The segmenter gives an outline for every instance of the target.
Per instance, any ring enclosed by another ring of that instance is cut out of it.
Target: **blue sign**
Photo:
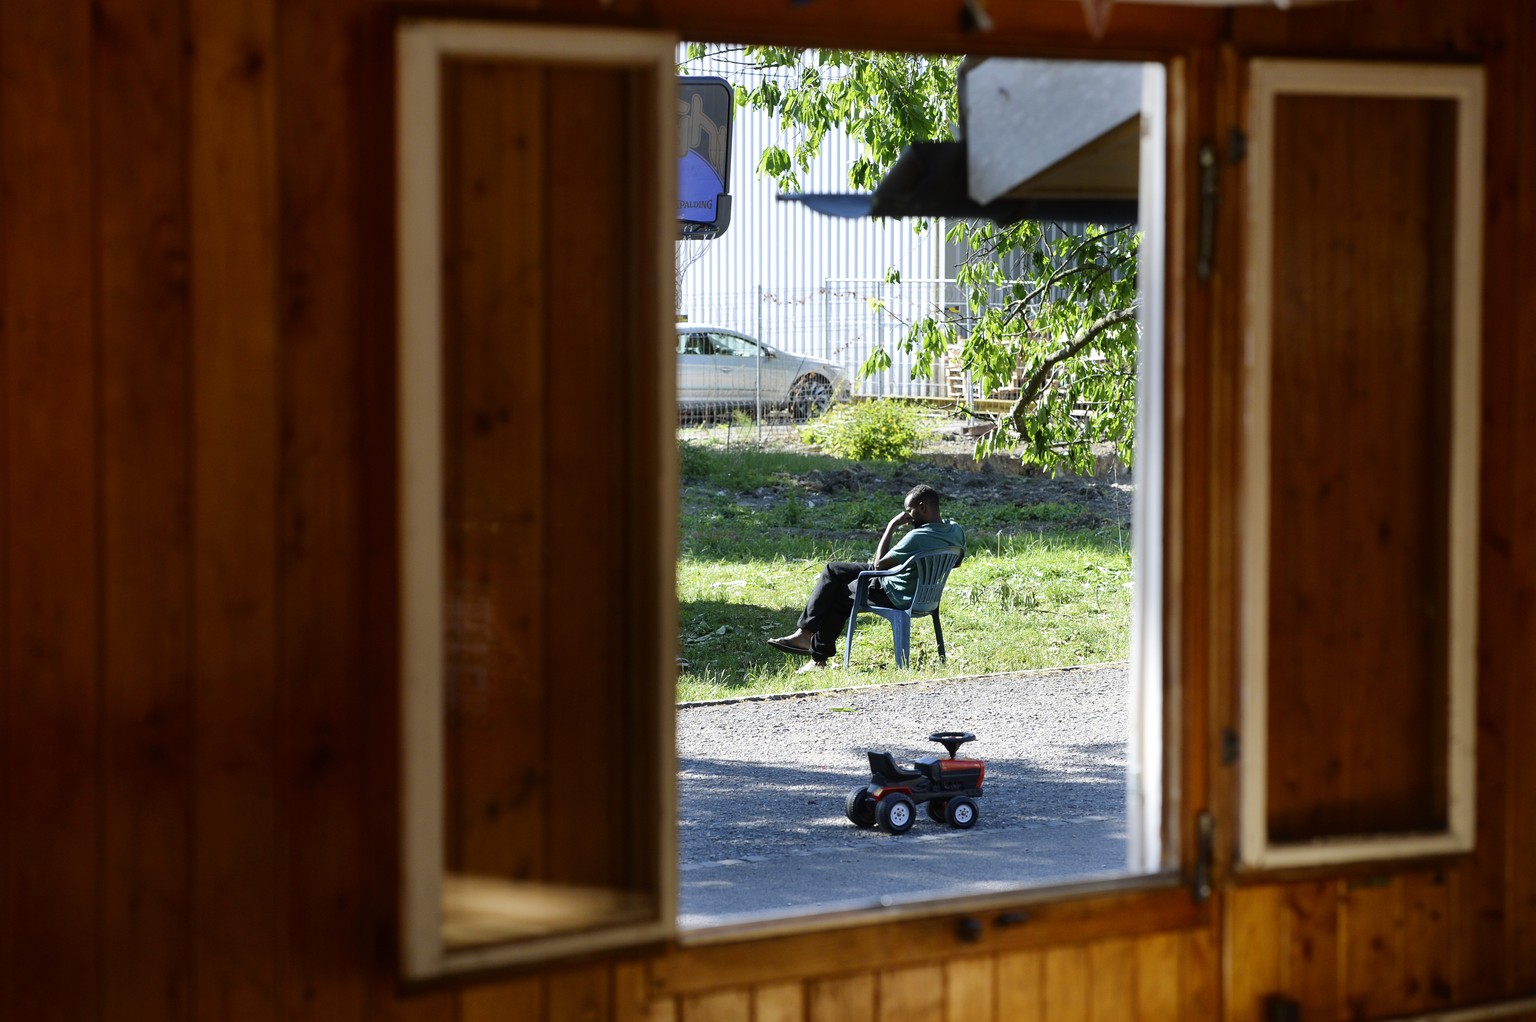
[[[679,116],[678,211],[679,237],[686,239],[707,239],[717,237],[728,227],[730,217],[728,179],[731,133],[734,99],[732,87],[725,79],[712,76],[678,76],[678,110]]]

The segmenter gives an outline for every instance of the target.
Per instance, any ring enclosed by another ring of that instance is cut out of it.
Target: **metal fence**
[[[964,333],[966,297],[953,280],[934,279],[893,281],[864,278],[829,278],[819,287],[794,291],[776,291],[759,286],[751,291],[689,295],[690,307],[680,310],[680,317],[691,324],[709,324],[759,339],[773,350],[837,364],[851,381],[851,394],[867,398],[983,398],[962,368],[941,357],[930,374],[913,379],[914,357],[901,349],[901,341],[916,322],[927,316],[959,315],[960,330]],[[679,368],[679,390],[690,419],[718,421],[729,418],[785,426],[805,418],[805,409],[786,388],[791,384],[775,379],[772,361],[765,367],[748,358],[714,390],[704,375]],[[889,353],[891,367],[865,376],[862,367],[878,348]]]
[[[851,383],[851,394],[863,397],[940,397],[950,393],[945,366],[937,366],[931,377],[912,379],[913,357],[900,350],[899,341],[915,321],[939,311],[959,297],[953,282],[940,280],[893,282],[868,279],[827,279],[821,287],[785,292],[759,287],[747,292],[692,295],[690,308],[681,310],[681,316],[693,324],[709,324],[746,334],[781,352],[838,365]],[[704,401],[717,416],[746,412],[756,418],[756,390],[728,380],[718,393],[710,395],[703,377],[679,375],[680,395],[696,413]],[[797,404],[770,372],[760,375],[766,423],[790,423],[803,416],[804,403]],[[870,354],[881,347],[891,355],[891,368],[864,377],[862,369]],[[738,371],[750,377],[762,371],[749,357]]]

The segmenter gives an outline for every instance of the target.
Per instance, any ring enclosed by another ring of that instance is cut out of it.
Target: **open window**
[[[1479,367],[1484,103],[1481,69],[1257,59],[1250,64],[1246,312],[1247,356],[1242,640],[1241,863],[1272,868],[1469,850],[1473,839]]]
[[[677,578],[686,700],[740,698],[746,676],[763,687],[836,689],[839,695],[805,698],[792,713],[782,701],[680,707],[680,926],[692,940],[764,926],[824,926],[825,917],[924,911],[980,892],[1047,893],[1165,872],[1175,860],[1166,820],[1162,650],[1163,424],[1168,75],[1163,63],[874,54],[758,53],[728,44],[690,46],[701,72],[731,76],[746,96],[773,95],[799,81],[854,81],[869,68],[956,68],[961,126],[955,141],[919,141],[906,148],[870,195],[849,185],[849,168],[863,151],[833,134],[791,186],[758,172],[758,154],[793,146],[796,132],[750,106],[737,113],[736,225],[680,271],[681,332],[716,323],[759,336],[792,363],[805,356],[836,360],[861,397],[921,395],[939,421],[954,402],[1005,412],[1034,368],[982,388],[983,369],[959,351],[994,314],[1029,323],[1052,299],[1088,313],[1049,352],[1062,352],[1102,314],[1136,315],[1140,344],[1112,337],[1059,374],[1063,392],[1079,378],[1136,378],[1134,396],[1105,385],[1092,400],[1138,411],[1134,476],[1108,459],[1071,481],[1020,472],[1014,451],[978,466],[956,414],[940,460],[916,457],[893,484],[850,457],[830,470],[855,483],[830,492],[796,475],[793,460],[807,452],[795,417],[766,415],[754,423],[774,473],[737,479],[692,463],[732,457],[726,426],[684,417],[683,540]],[[920,481],[946,490],[944,514],[972,532],[972,554],[950,579],[942,607],[949,657],[942,665],[927,621],[912,630],[926,663],[897,669],[888,629],[861,625],[850,670],[840,637],[833,670],[798,679],[799,661],[769,649],[762,639],[792,630],[823,562],[867,558],[889,513],[861,530],[840,514],[846,501],[899,508],[904,489]],[[845,796],[872,781],[866,754],[884,751],[905,762],[933,753],[923,736],[944,727],[977,734],[967,753],[988,761],[988,795],[979,801],[981,828],[959,841],[921,801],[914,835],[894,840],[845,820]],[[864,726],[912,690],[889,682],[994,675],[950,684],[997,692],[988,712],[931,704],[886,728]],[[896,338],[929,315],[955,331],[941,367],[924,374]],[[1080,606],[1113,604],[1115,653],[1092,658]],[[679,397],[687,407],[727,401],[728,382],[706,380],[682,358]],[[1070,598],[1039,580],[1056,572],[1051,555],[1067,548],[1077,554]],[[710,741],[737,728],[758,735],[788,718],[795,737],[765,742]],[[1059,528],[1031,515],[1045,493],[1073,517]],[[994,269],[1006,282],[973,307],[968,283]],[[891,356],[892,368],[860,376],[869,342]],[[1074,263],[1071,256],[1102,238],[1113,256]],[[1031,637],[1009,644],[1007,659],[982,651],[1001,633]],[[1037,669],[1101,664],[1115,666],[1053,677]],[[1111,276],[1125,288],[1070,289]],[[1065,711],[1072,702],[1103,699],[1090,714]],[[721,808],[721,791],[735,792],[737,809]],[[921,862],[921,848],[956,850]],[[1040,360],[1054,334],[1027,355]],[[798,472],[828,474],[823,461]],[[901,241],[897,266],[886,241]],[[1099,413],[1083,401],[1080,420]],[[756,461],[750,449],[731,464]]]
[[[677,358],[672,244],[676,228],[674,40],[658,33],[448,21],[406,22],[399,31],[399,431],[402,711],[402,962],[413,980],[662,943],[674,934],[678,883],[675,835],[674,689]],[[1164,300],[1177,233],[1160,231],[1170,151],[1163,65],[1150,66],[1146,96],[1157,116],[1141,129],[1141,209],[1150,231],[1142,250],[1141,372],[1135,702],[1129,716],[1126,876],[1166,888],[1157,926],[1190,924],[1199,905],[1172,887],[1177,828],[1168,783],[1163,664],[1164,412]],[[836,922],[932,916],[959,901],[867,902]],[[966,906],[1018,903],[1017,887],[967,897]],[[1049,888],[1029,893],[1034,903],[1061,896]]]

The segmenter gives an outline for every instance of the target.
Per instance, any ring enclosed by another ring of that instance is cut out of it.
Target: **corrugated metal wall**
[[[734,211],[729,229],[716,240],[678,242],[679,314],[690,321],[725,326],[758,337],[774,347],[836,361],[855,373],[877,344],[890,348],[905,324],[924,315],[944,298],[942,221],[919,235],[909,220],[844,219],[820,214],[797,202],[778,200],[776,184],[757,173],[758,158],[766,146],[793,144],[767,114],[737,106],[729,176]],[[821,155],[802,178],[803,190],[811,192],[850,192],[846,169],[858,154],[858,145],[843,132],[828,134]],[[911,395],[943,392],[942,374],[933,381],[910,381],[909,360],[898,358],[893,369],[855,385],[862,395]],[[688,74],[718,74],[739,85],[746,82],[739,62],[705,58],[687,63]],[[901,284],[885,282],[890,270],[899,272]]]

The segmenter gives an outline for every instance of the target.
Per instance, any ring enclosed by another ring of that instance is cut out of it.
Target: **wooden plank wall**
[[[624,594],[644,562],[629,549],[637,495],[625,467],[641,461],[632,429],[617,436],[592,410],[623,418],[631,381],[653,379],[634,336],[654,302],[634,302],[623,282],[655,259],[636,259],[635,230],[623,213],[641,162],[656,152],[626,130],[629,103],[642,89],[631,72],[476,60],[445,63],[446,264],[452,268],[445,289],[445,516],[448,532],[449,657],[446,674],[449,870],[633,891],[652,877],[625,838],[656,819],[654,783],[630,734],[656,711],[611,698],[636,672],[637,654],[624,648],[630,623],[647,619]],[[587,180],[592,167],[623,168],[597,184]]]
[[[1449,599],[1445,568],[1450,500],[1446,487],[1450,425],[1449,229],[1454,220],[1454,178],[1446,168],[1454,153],[1454,107],[1447,101],[1282,96],[1276,104],[1272,277],[1271,408],[1268,670],[1268,827],[1270,840],[1291,842],[1338,834],[1427,832],[1446,828],[1444,706]]]
[[[855,940],[813,958],[793,942],[774,944],[771,976],[739,963],[707,969],[687,953],[553,969],[458,990],[401,993],[393,976],[394,794],[392,340],[391,6],[383,1],[7,0],[0,11],[0,422],[0,1019],[661,1020],[1258,1018],[1261,995],[1287,992],[1314,1018],[1362,1018],[1536,991],[1536,764],[1525,739],[1536,722],[1536,464],[1522,453],[1536,442],[1536,306],[1524,292],[1536,273],[1536,10],[1528,4],[1371,0],[1301,11],[1218,14],[1117,7],[1102,43],[1086,39],[1075,3],[996,4],[994,35],[967,41],[942,5],[690,0],[544,4],[550,17],[674,25],[688,36],[991,49],[1116,46],[1157,52],[1178,37],[1210,44],[1222,32],[1247,51],[1317,55],[1478,56],[1490,75],[1479,741],[1479,836],[1475,855],[1434,869],[1236,886],[1219,891],[1210,920],[1001,950],[899,938],[899,964],[883,967]],[[1232,409],[1219,386],[1194,407]],[[509,0],[479,8],[523,13],[539,4]],[[1232,429],[1226,418],[1191,425],[1198,435]],[[1230,677],[1223,664],[1193,666],[1196,676]]]

